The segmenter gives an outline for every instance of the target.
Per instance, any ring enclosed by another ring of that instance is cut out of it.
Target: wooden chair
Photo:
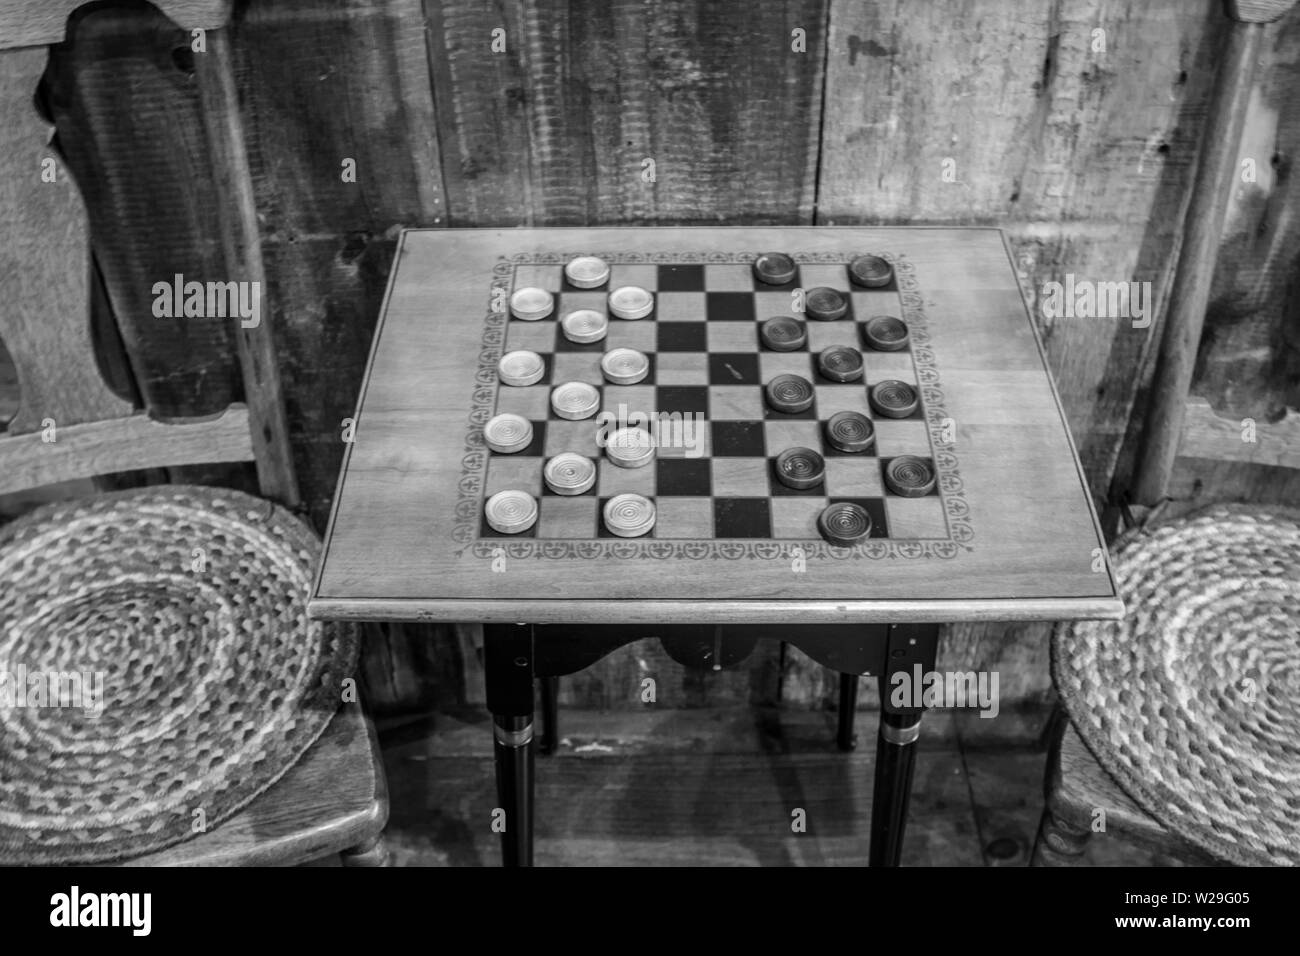
[[[1090,839],[1103,839],[1097,835],[1098,811],[1104,811],[1104,839],[1118,838],[1129,840],[1167,860],[1193,865],[1224,863],[1178,830],[1163,825],[1141,808],[1103,767],[1069,720],[1061,720],[1050,751],[1045,783],[1045,804],[1031,865],[1067,865],[1081,860]],[[1255,425],[1255,442],[1242,441],[1242,423],[1217,416],[1205,401],[1193,397],[1186,403],[1182,438],[1177,447],[1180,456],[1225,461],[1249,462],[1300,469],[1300,415],[1291,410],[1279,423]],[[1161,520],[1182,510],[1179,502],[1165,501],[1130,529],[1130,535],[1139,535],[1165,526]],[[1070,655],[1068,642],[1062,642],[1058,633],[1053,654],[1058,658]],[[1212,561],[1207,561],[1206,583],[1216,575]],[[1300,845],[1300,832],[1294,838]]]
[[[277,364],[269,322],[239,331],[237,342],[247,401],[208,421],[159,423],[115,394],[102,379],[91,342],[87,219],[78,189],[50,143],[51,131],[32,106],[50,45],[63,41],[66,23],[79,1],[0,0],[0,213],[9,229],[0,249],[0,335],[16,367],[20,392],[19,409],[0,436],[0,494],[123,471],[205,463],[255,461],[261,495],[289,509],[299,505]],[[346,865],[383,865],[387,859],[382,833],[388,812],[386,783],[372,724],[356,703],[340,707],[320,737],[285,775],[225,822],[187,841],[126,861],[133,865],[293,865],[339,853]],[[227,33],[230,0],[158,0],[158,6],[185,29],[206,31],[207,54],[195,58],[208,138],[227,202],[220,215],[229,273],[266,286]]]
[[[1265,23],[1280,18],[1293,4],[1293,0],[1254,3],[1230,2],[1225,6],[1233,22],[1207,121],[1201,157],[1186,217],[1185,233],[1166,319],[1144,432],[1144,442],[1132,488],[1133,501],[1124,506],[1136,534],[1183,509],[1166,497],[1176,460],[1183,457],[1300,468],[1300,416],[1293,410],[1275,425],[1220,418],[1206,401],[1189,395],[1214,268],[1215,255],[1234,178],[1251,79]],[[1032,865],[1065,865],[1080,860],[1101,818],[1107,838],[1122,836],[1166,859],[1198,865],[1224,862],[1228,857],[1210,852],[1186,832],[1162,824],[1145,811],[1100,764],[1074,725],[1062,720],[1050,751],[1045,786],[1045,806],[1032,859]],[[1068,658],[1071,652],[1066,642],[1055,644],[1057,658]]]

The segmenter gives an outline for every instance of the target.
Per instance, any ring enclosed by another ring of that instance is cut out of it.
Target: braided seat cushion
[[[1129,613],[1123,621],[1073,623],[1058,630],[1053,643],[1053,677],[1072,721],[1099,762],[1145,811],[1169,829],[1219,858],[1242,864],[1300,864],[1300,511],[1217,505],[1178,521],[1131,534],[1118,544],[1113,567]]]
[[[159,850],[222,823],[280,778],[321,734],[342,699],[341,682],[354,675],[357,647],[355,629],[308,621],[305,605],[320,544],[310,529],[287,511],[260,499],[225,489],[162,485],[44,507],[0,529],[0,682],[0,753],[0,863],[48,864],[112,860]],[[30,682],[58,671],[102,675],[102,714],[88,697],[50,697],[39,707]],[[21,702],[15,679],[25,672],[27,699]]]

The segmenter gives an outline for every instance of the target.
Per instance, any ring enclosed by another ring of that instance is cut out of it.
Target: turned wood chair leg
[[[1088,827],[1079,827],[1064,820],[1053,812],[1049,805],[1044,809],[1030,862],[1030,866],[1071,866],[1080,862],[1086,850],[1091,831]]]
[[[346,867],[387,867],[392,865],[392,860],[382,831],[369,841],[343,851],[340,855],[342,865]]]

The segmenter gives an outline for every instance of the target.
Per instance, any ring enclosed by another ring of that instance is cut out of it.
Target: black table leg
[[[882,712],[878,736],[872,810],[870,856],[870,866],[899,866],[915,760],[915,742],[919,735],[921,714],[890,714]]]
[[[937,647],[938,625],[895,625],[890,628],[884,667],[880,671],[880,693],[882,709],[876,752],[869,863],[873,866],[899,866],[915,761],[915,747],[919,734],[922,714],[920,677],[934,669]],[[898,700],[895,673],[907,676],[905,699]]]
[[[559,677],[550,676],[539,678],[542,708],[542,731],[539,740],[539,752],[544,755],[553,754],[557,748],[559,736],[558,729],[558,707]]]
[[[852,751],[856,746],[855,722],[859,681],[859,676],[855,674],[841,673],[840,678],[837,743],[840,751]]]
[[[505,866],[531,866],[533,861],[533,698],[534,662],[532,629],[526,625],[488,625],[483,629],[487,704],[494,723],[494,751],[499,809],[504,812],[504,819],[494,812],[492,825],[505,828],[501,832],[502,859]]]

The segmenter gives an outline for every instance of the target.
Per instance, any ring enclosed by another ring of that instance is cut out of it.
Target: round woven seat
[[[1219,858],[1244,865],[1300,863],[1300,511],[1217,505],[1180,520],[1131,534],[1117,544],[1113,570],[1129,611],[1124,621],[1075,623],[1056,632],[1052,653],[1055,683],[1074,725],[1096,758],[1140,807],[1168,829]]]
[[[165,485],[43,507],[0,530],[0,863],[44,864],[105,861],[156,851],[221,824],[279,779],[322,733],[343,698],[343,680],[355,676],[356,629],[308,621],[305,609],[319,546],[313,531],[284,509],[238,491]],[[70,673],[84,674],[78,695]],[[102,697],[96,706],[94,688],[102,678]]]

